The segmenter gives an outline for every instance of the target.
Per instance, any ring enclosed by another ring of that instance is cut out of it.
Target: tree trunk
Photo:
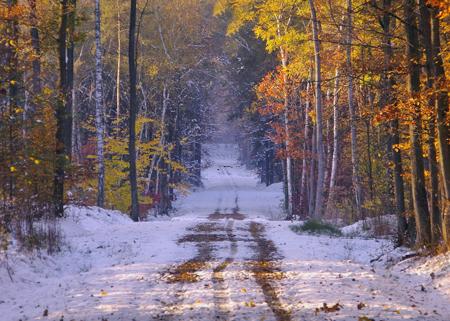
[[[284,118],[285,140],[286,162],[286,176],[287,198],[286,200],[287,204],[287,219],[292,219],[293,211],[293,203],[292,166],[291,149],[289,121],[290,113],[289,99],[288,88],[288,78],[286,73],[287,65],[287,54],[283,48],[280,49],[283,69],[283,73],[284,107]]]
[[[449,112],[448,89],[446,86],[446,78],[441,54],[440,35],[440,24],[438,16],[438,9],[434,9],[432,15],[432,53],[434,65],[435,87],[436,95],[435,106],[437,117],[437,130],[438,136],[439,158],[440,169],[442,180],[442,185],[444,189],[442,209],[442,218],[443,222],[442,227],[443,236],[448,248],[450,249],[450,147],[448,142],[449,136],[449,127],[446,121],[447,116]]]
[[[68,46],[66,49],[66,66],[67,70],[66,74],[67,80],[67,90],[65,100],[65,106],[66,110],[65,115],[65,124],[64,135],[66,154],[70,160],[72,156],[72,146],[73,114],[74,94],[75,96],[74,87],[74,59],[75,41],[76,9],[76,0],[67,0],[67,29],[68,34],[66,35]]]
[[[311,194],[309,189],[310,185],[308,182],[308,164],[308,160],[311,156],[311,152],[309,144],[309,140],[311,135],[310,130],[310,98],[309,98],[311,82],[309,78],[306,85],[306,96],[304,118],[304,144],[303,142],[304,156],[302,162],[302,176],[301,181],[302,201],[301,208],[304,212],[304,217],[308,216],[310,215],[309,210],[310,209],[309,202],[311,198]],[[312,159],[310,162],[310,166],[312,166]]]
[[[351,144],[352,179],[354,192],[357,215],[358,219],[363,218],[362,213],[362,192],[359,175],[357,140],[356,118],[356,114],[354,102],[353,70],[351,58],[352,50],[353,33],[352,12],[352,0],[347,0],[347,26],[348,30],[346,46],[346,61],[348,77],[348,103],[350,118]]]
[[[98,183],[97,206],[102,207],[104,206],[104,186],[105,176],[104,153],[104,115],[103,92],[103,76],[102,56],[103,54],[101,40],[101,13],[100,0],[95,0],[95,42],[96,46],[95,59],[95,89],[96,123],[97,149],[98,179]]]
[[[442,235],[441,231],[442,225],[441,215],[438,204],[439,188],[438,169],[437,167],[435,141],[435,118],[432,114],[428,123],[428,138],[427,142],[428,148],[428,158],[431,184],[429,199],[431,233],[431,241],[436,245],[440,240]],[[431,17],[430,8],[426,5],[425,0],[419,0],[420,12],[419,20],[420,30],[420,38],[422,47],[426,57],[425,66],[427,80],[426,83],[426,87],[429,92],[433,89],[434,82],[432,48],[431,31]],[[433,108],[435,104],[435,100],[433,96],[429,100],[430,107]]]
[[[139,214],[138,191],[137,180],[136,157],[136,135],[135,131],[137,112],[137,96],[136,87],[137,83],[136,40],[136,22],[137,0],[131,0],[130,11],[129,45],[129,65],[130,95],[129,120],[129,142],[128,146],[129,150],[129,175],[130,181],[131,203],[131,218],[135,221],[139,221]]]
[[[416,240],[417,244],[422,245],[429,244],[431,240],[430,229],[430,221],[425,183],[423,159],[423,152],[421,142],[421,115],[420,104],[415,101],[413,105],[412,118],[409,130],[411,146],[411,173],[412,195],[416,225],[416,231],[417,235]],[[408,64],[408,91],[411,97],[416,101],[417,96],[420,91],[420,62],[419,46],[416,13],[415,15],[416,4],[414,0],[404,0],[405,26],[407,45],[407,50],[406,52]]]
[[[120,11],[120,1],[118,0],[116,1],[117,11],[117,43],[118,41],[117,48],[117,63],[116,84],[116,120],[118,128],[119,128],[120,120],[120,97],[121,99],[120,90],[120,82],[121,60],[121,32]]]
[[[56,106],[56,137],[55,158],[54,189],[53,193],[54,209],[54,213],[56,217],[63,217],[64,213],[64,192],[65,170],[67,152],[65,147],[67,147],[65,137],[66,137],[67,105],[68,88],[67,83],[66,43],[67,39],[68,13],[68,0],[61,0],[61,17],[58,42],[59,64],[59,97]]]
[[[393,164],[393,177],[396,213],[397,217],[397,244],[402,245],[406,242],[405,238],[407,234],[407,221],[405,215],[405,198],[403,174],[401,151],[397,148],[400,142],[399,125],[398,117],[390,121],[389,153]],[[392,63],[393,50],[392,46],[391,19],[391,12],[392,0],[383,0],[383,13],[382,17],[383,37],[383,49],[384,61],[382,99],[382,108],[393,103],[392,95],[393,81],[391,74],[393,70]]]
[[[314,46],[315,61],[316,103],[316,133],[317,151],[318,165],[317,174],[317,184],[315,201],[314,216],[317,220],[322,217],[324,185],[325,163],[324,154],[322,120],[322,105],[321,74],[320,42],[318,33],[319,31],[316,10],[313,0],[309,0],[311,14]]]
[[[34,56],[32,60],[32,71],[31,92],[33,96],[33,99],[42,92],[41,75],[41,51],[39,30],[38,28],[37,9],[36,0],[28,0],[29,5],[30,9],[30,18],[29,16],[31,26],[30,29],[31,44],[33,49]],[[30,119],[32,114],[35,112],[36,107],[33,101],[30,105],[32,109],[27,111],[26,119]]]
[[[340,73],[338,68],[336,68],[335,75],[335,79],[333,93],[333,149],[331,165],[331,169],[329,187],[329,195],[327,203],[327,212],[333,211],[332,210],[333,205],[334,207],[335,191],[337,176],[337,171],[339,163],[339,111],[338,107],[339,97],[339,85]]]

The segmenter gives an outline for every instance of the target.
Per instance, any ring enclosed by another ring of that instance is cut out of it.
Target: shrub
[[[298,233],[305,232],[313,234],[321,234],[339,236],[342,234],[340,230],[334,226],[328,223],[319,220],[311,219],[302,224],[303,225],[295,225],[291,226],[291,228],[294,232]]]

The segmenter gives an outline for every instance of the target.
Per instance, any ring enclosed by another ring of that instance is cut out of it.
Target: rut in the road
[[[261,288],[265,297],[265,301],[271,309],[278,321],[291,321],[291,312],[285,309],[279,297],[278,293],[280,292],[277,288],[275,281],[280,280],[285,277],[281,271],[278,262],[281,258],[274,243],[270,240],[266,239],[264,235],[265,231],[264,225],[255,222],[251,222],[250,227],[251,234],[257,244],[255,261],[250,262],[251,269],[257,283]]]
[[[230,317],[230,312],[229,307],[231,302],[230,297],[230,293],[225,283],[225,279],[223,273],[224,270],[232,263],[237,252],[237,243],[235,235],[233,233],[234,220],[229,220],[226,227],[226,232],[228,239],[230,243],[230,255],[223,261],[216,266],[213,270],[212,280],[213,284],[214,292],[214,302],[216,309],[216,320],[228,320]]]
[[[166,272],[166,279],[168,283],[181,285],[177,291],[177,299],[165,307],[164,320],[176,317],[183,318],[183,311],[180,307],[186,297],[186,285],[201,281],[198,272],[212,269],[211,281],[213,287],[205,287],[204,291],[212,291],[215,309],[214,316],[215,320],[228,320],[232,318],[231,311],[233,304],[231,300],[231,293],[234,289],[229,289],[224,273],[229,266],[234,263],[239,242],[247,243],[254,252],[253,258],[240,264],[234,264],[252,273],[256,283],[261,289],[264,297],[264,301],[273,313],[277,321],[291,321],[291,313],[284,306],[279,296],[280,292],[276,283],[284,277],[278,262],[282,258],[273,242],[265,237],[265,229],[263,224],[255,222],[245,224],[245,228],[237,227],[238,230],[245,231],[247,235],[236,236],[233,231],[235,220],[243,220],[247,217],[238,211],[237,205],[232,213],[223,214],[217,211],[208,217],[211,222],[201,223],[189,229],[189,233],[179,238],[178,243],[183,243],[187,242],[194,243],[197,248],[197,255],[193,258],[172,268]],[[216,248],[213,243],[229,242],[230,248],[229,255],[215,265],[218,258],[214,253]],[[256,306],[254,313],[263,313]]]

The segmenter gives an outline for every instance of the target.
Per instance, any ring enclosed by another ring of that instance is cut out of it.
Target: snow
[[[353,224],[341,228],[342,233],[347,236],[366,237],[386,237],[392,237],[396,235],[397,219],[395,215],[386,215],[378,217],[370,218],[364,220],[358,221]]]
[[[268,187],[259,184],[256,175],[239,164],[236,145],[212,144],[207,146],[210,166],[202,172],[204,187],[178,200],[175,205],[178,214],[168,220],[134,223],[123,213],[91,207],[68,207],[66,218],[60,222],[64,238],[63,251],[53,256],[42,254],[27,255],[11,247],[8,262],[14,271],[12,283],[5,269],[0,267],[0,321],[35,320],[71,320],[78,321],[103,320],[113,321],[182,320],[356,320],[364,316],[376,320],[450,320],[450,258],[448,254],[431,258],[419,257],[401,260],[407,249],[395,249],[387,239],[317,236],[293,233],[290,228],[291,222],[282,221],[282,187],[278,183]],[[324,302],[329,308],[339,302],[339,311],[323,311]],[[180,282],[176,278],[191,276],[196,282]],[[360,232],[360,225],[347,229]],[[42,316],[47,308],[49,316]]]

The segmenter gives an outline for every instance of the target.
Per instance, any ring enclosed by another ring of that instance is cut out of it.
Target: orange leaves
[[[256,91],[258,100],[258,112],[262,115],[276,114],[280,114],[284,109],[284,91],[283,76],[281,70],[277,70],[267,74],[256,87]]]
[[[448,0],[427,0],[427,3],[435,7],[439,8],[439,18],[442,19],[446,18],[446,17],[450,16],[450,1]]]
[[[0,7],[0,20],[6,20],[8,21],[20,19],[20,18],[25,17],[27,10],[26,5],[17,4],[9,7],[5,6]]]

